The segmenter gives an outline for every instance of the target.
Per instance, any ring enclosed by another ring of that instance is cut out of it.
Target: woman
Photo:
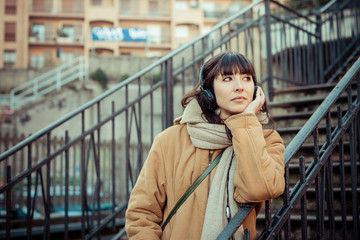
[[[194,89],[183,97],[182,104],[185,109],[183,115],[175,120],[175,125],[165,130],[156,137],[149,154],[130,197],[126,217],[126,231],[130,239],[215,239],[238,210],[238,203],[259,202],[257,206],[250,214],[236,233],[235,238],[241,237],[244,229],[248,228],[252,239],[256,238],[256,218],[265,200],[277,197],[283,193],[285,183],[283,158],[284,146],[282,139],[275,130],[264,130],[263,125],[267,123],[270,117],[266,106],[264,92],[260,87],[254,92],[257,85],[253,66],[247,58],[238,53],[229,52],[216,55],[203,65],[200,75],[200,82]],[[196,179],[220,153],[224,150],[219,163],[216,167],[180,207],[163,231],[161,226],[176,203]]]

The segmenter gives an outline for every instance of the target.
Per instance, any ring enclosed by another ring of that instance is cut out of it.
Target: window
[[[188,5],[187,2],[183,1],[176,1],[175,4],[175,10],[179,11],[183,11],[188,9]]]
[[[190,0],[190,6],[194,9],[198,9],[199,4],[198,1],[199,0]]]
[[[32,10],[32,11],[39,12],[50,11],[48,10],[52,8],[52,1],[47,1],[45,4],[45,0],[32,0],[32,6],[31,4]]]
[[[16,26],[15,22],[5,22],[5,41],[8,42],[15,42],[16,40]]]
[[[72,0],[63,0],[62,3],[62,11],[65,13],[71,13],[75,12],[74,9],[75,11],[73,4],[74,6],[74,1]]]
[[[160,43],[161,41],[161,27],[157,25],[151,25],[147,27],[148,38],[148,42],[156,43]]]
[[[36,40],[40,41],[44,41],[45,39],[45,26],[42,24],[33,24],[32,27],[32,34],[36,39]]]
[[[5,5],[5,14],[16,14],[16,2],[18,1],[14,0],[6,0]]]
[[[60,55],[60,59],[61,63],[64,63],[72,61],[74,58],[74,54],[71,52],[61,52]]]
[[[187,26],[176,26],[175,35],[176,38],[188,38],[189,36],[189,30]]]
[[[151,1],[153,0],[150,0],[149,3],[149,15],[152,16],[158,16],[159,14],[159,2],[155,0]]]
[[[32,55],[30,58],[30,66],[31,68],[35,68],[39,69],[44,68],[45,58],[45,56],[43,55]]]
[[[203,3],[204,15],[206,17],[215,17],[216,14],[215,11],[216,8],[214,3],[210,2],[205,2]]]
[[[15,50],[5,50],[4,53],[3,58],[4,68],[8,69],[12,69],[15,68],[16,60],[16,54]]]
[[[121,0],[120,5],[121,14],[122,13],[131,12],[131,5],[130,0]]]
[[[92,0],[92,5],[102,5],[102,0]]]
[[[64,25],[62,29],[62,31],[65,35],[66,36],[72,40],[74,40],[74,26],[70,25]]]

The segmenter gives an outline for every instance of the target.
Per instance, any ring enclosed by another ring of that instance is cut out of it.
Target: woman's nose
[[[240,78],[241,77],[235,77],[235,81],[233,81],[234,83],[234,90],[237,91],[242,91],[243,89],[243,84]]]

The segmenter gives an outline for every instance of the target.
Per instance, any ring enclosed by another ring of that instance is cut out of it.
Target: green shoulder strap
[[[213,169],[219,162],[224,150],[215,158],[215,159],[205,170],[194,182],[189,188],[178,201],[173,208],[165,221],[162,226],[162,230],[164,230],[164,229],[169,222],[171,218],[172,218],[179,208],[185,201],[190,195],[200,184]]]

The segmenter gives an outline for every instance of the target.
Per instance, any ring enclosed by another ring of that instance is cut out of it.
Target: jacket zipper
[[[209,153],[209,166],[211,164],[213,155],[214,154],[214,150],[210,150]],[[211,172],[209,175],[209,182],[208,187],[209,185],[208,193],[210,193],[211,179]]]

